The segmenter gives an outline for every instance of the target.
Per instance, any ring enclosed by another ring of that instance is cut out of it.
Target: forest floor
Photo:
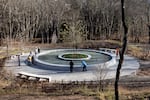
[[[86,94],[79,94],[65,95],[67,96],[61,95],[39,95],[39,94],[37,95],[33,93],[34,94],[27,94],[29,93],[23,94],[9,93],[10,92],[3,94],[2,90],[3,88],[0,86],[0,94],[0,100],[33,100],[31,99],[38,100],[108,100],[106,99],[101,99],[94,96],[93,96]],[[140,58],[139,60],[140,66],[139,70],[138,70],[136,75],[126,76],[128,77],[123,77],[119,80],[132,81],[130,80],[145,82],[150,82],[150,62],[149,58],[145,60],[144,58],[144,60]],[[120,89],[121,93],[128,96],[128,100],[134,100],[129,98],[139,95],[146,95],[146,97],[150,98],[150,85],[144,84],[142,82],[142,86],[138,84],[134,83],[134,85],[129,85],[121,86]],[[118,45],[111,45],[114,43],[103,43],[99,45],[94,45],[96,44],[92,42],[85,46],[83,46],[83,48],[92,48],[105,47],[112,48],[121,47]],[[29,45],[25,48],[30,48],[32,50],[37,46],[41,48],[54,48],[52,47],[59,48],[66,48],[64,47],[69,45],[67,44],[62,46],[54,44],[52,45],[44,45],[46,46],[40,45],[35,44],[31,46]],[[3,53],[2,48],[0,52],[1,56],[5,54],[6,52],[5,50]],[[137,100],[142,100],[140,99],[134,99]],[[147,99],[141,99],[144,100],[149,100]],[[82,49],[82,45],[80,45],[80,46]],[[136,92],[139,91],[140,89],[140,92]],[[99,94],[102,95],[104,94]],[[142,98],[144,98],[143,96]],[[126,100],[125,98],[124,100]]]

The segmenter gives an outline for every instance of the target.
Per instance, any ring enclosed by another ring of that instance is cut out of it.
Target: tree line
[[[61,42],[79,42],[85,40],[113,39],[122,40],[122,35],[123,31],[121,19],[120,0],[0,0],[0,38],[1,42],[18,41],[23,43],[30,42],[50,43]],[[148,42],[150,35],[149,29],[150,19],[150,5],[148,0],[125,0],[126,17],[125,21],[126,20],[128,28],[128,32],[129,40],[133,42]]]

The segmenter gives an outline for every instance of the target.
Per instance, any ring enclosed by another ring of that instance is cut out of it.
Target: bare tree
[[[64,41],[68,41],[72,43],[73,45],[73,47],[77,48],[79,47],[77,47],[79,43],[80,43],[84,40],[86,39],[86,35],[85,35],[86,33],[84,29],[84,25],[82,20],[79,18],[81,17],[80,14],[80,9],[82,5],[80,5],[80,1],[78,0],[72,0],[72,2],[68,1],[69,10],[67,12],[69,16],[66,16],[66,22],[63,26],[67,28],[61,32],[61,36],[63,41],[66,40]]]
[[[78,18],[77,17],[76,22],[82,22],[81,26],[85,33],[86,33],[87,39],[91,40],[96,39],[120,39],[121,35],[120,32],[122,32],[121,19],[121,12],[120,14],[119,9],[118,5],[119,5],[118,0],[0,0],[0,5],[2,5],[0,10],[1,14],[1,21],[0,28],[1,38],[6,39],[8,39],[9,44],[10,44],[10,40],[17,41],[21,41],[24,43],[23,41],[28,42],[35,42],[38,40],[43,43],[51,43],[52,37],[56,36],[58,40],[61,40],[62,35],[60,31],[61,29],[60,28],[63,23],[65,23],[69,26],[76,26],[70,23],[75,23],[72,19],[73,14],[74,14],[79,17]],[[126,10],[127,17],[126,18],[127,25],[129,26],[129,30],[128,32],[129,36],[131,36],[130,40],[134,42],[140,42],[147,41],[141,37],[149,37],[149,42],[150,40],[150,34],[146,34],[148,33],[147,23],[148,24],[150,15],[149,10],[149,3],[145,0],[126,0],[127,7]]]
[[[146,14],[148,25],[147,23],[148,31],[149,31],[148,34],[149,39],[148,43],[150,44],[150,1],[148,0],[147,3],[146,8],[147,6],[146,10]]]
[[[125,21],[125,9],[124,0],[121,0],[121,6],[122,18],[122,22],[124,30],[124,34],[122,48],[120,52],[120,57],[118,65],[116,72],[115,87],[115,100],[119,100],[119,99],[118,84],[120,75],[120,71],[123,63],[125,50],[126,50],[127,42],[127,38],[128,28]]]
[[[109,70],[106,63],[102,64],[98,64],[96,67],[96,72],[93,73],[95,74],[99,84],[98,89],[99,87],[99,91],[103,91],[104,87],[103,81],[104,81],[106,77]]]

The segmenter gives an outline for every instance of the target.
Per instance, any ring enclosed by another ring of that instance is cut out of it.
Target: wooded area
[[[122,38],[123,30],[122,26],[121,17],[120,0],[0,0],[0,36],[1,44],[6,43],[12,43],[9,41],[17,41],[22,43],[33,42],[43,43],[68,42],[80,42],[84,40],[110,39],[120,40],[121,42]],[[150,5],[148,0],[125,0],[126,16],[126,20],[128,28],[128,32],[129,40],[137,43],[142,42],[146,43],[150,42],[150,34],[149,30],[150,18]]]

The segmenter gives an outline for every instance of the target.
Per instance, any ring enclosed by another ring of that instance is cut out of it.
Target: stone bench
[[[17,77],[26,79],[31,80],[45,81],[47,81],[51,82],[51,77],[47,76],[34,74],[25,72],[18,72],[17,75]]]
[[[108,52],[109,53],[116,54],[116,50],[114,49],[103,48],[99,48],[100,51]]]

